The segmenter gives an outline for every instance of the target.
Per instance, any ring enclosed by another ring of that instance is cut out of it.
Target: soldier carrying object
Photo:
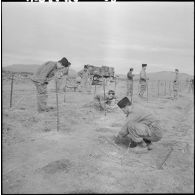
[[[48,107],[47,104],[47,97],[48,99],[47,90],[47,86],[49,81],[55,77],[58,79],[62,76],[62,74],[57,71],[63,71],[63,75],[67,75],[68,75],[69,67],[71,64],[64,56],[62,59],[56,62],[52,61],[49,61],[41,65],[38,69],[34,74],[31,79],[35,85],[36,86],[37,94],[37,100],[38,112],[42,112],[51,110],[54,107]]]
[[[160,120],[159,120],[151,113],[150,113],[143,108],[137,106],[133,106],[127,97],[126,97],[119,101],[117,105],[121,108],[124,113],[125,115],[126,113],[127,120],[125,124],[122,128],[120,132],[118,134],[116,138],[116,143],[119,143],[124,138],[127,136],[130,138],[131,145],[129,146],[133,145],[137,147],[132,148],[132,151],[136,152],[140,152],[150,150],[152,149],[152,142],[156,142],[160,140],[162,137],[162,127],[160,124]]]
[[[142,64],[142,69],[140,73],[140,81],[139,79],[140,89],[139,96],[142,97],[143,97],[143,95],[146,90],[147,84],[147,80],[149,80],[149,78],[147,78],[146,74],[146,70],[147,64]]]
[[[133,68],[130,68],[130,70],[127,74],[127,96],[131,95],[132,97],[133,93],[133,80],[134,74],[132,74],[133,70]]]

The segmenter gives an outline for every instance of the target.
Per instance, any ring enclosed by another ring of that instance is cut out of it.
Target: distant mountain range
[[[34,73],[40,66],[41,65],[33,64],[27,64],[29,65],[21,64],[14,64],[9,66],[3,67],[3,70],[15,72],[27,72]],[[175,73],[174,72],[166,71],[160,71],[162,72],[148,73],[147,72],[147,76],[148,76],[150,80],[173,80],[174,78]],[[194,76],[184,73],[180,73],[179,76],[181,80],[186,80],[187,78],[191,78]],[[77,75],[77,71],[73,70],[75,69],[70,69],[69,71],[69,75],[71,76],[75,76]],[[118,74],[120,79],[126,79],[126,75],[122,74]],[[139,79],[139,75],[137,74],[136,73],[134,78],[135,80]]]

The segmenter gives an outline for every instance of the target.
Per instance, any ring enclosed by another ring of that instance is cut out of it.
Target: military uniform
[[[131,95],[132,97],[133,93],[133,75],[131,71],[130,70],[127,74],[127,96]]]
[[[144,112],[143,110],[138,109],[136,110],[135,110],[127,116],[127,121],[125,125],[124,125],[119,133],[120,136],[123,137],[128,135],[133,142],[138,143],[142,142],[144,139],[144,141],[149,143],[151,142],[155,142],[159,141],[162,137],[162,132],[161,134],[162,128],[160,124],[160,121],[153,116],[152,114]]]
[[[85,90],[90,91],[90,74],[89,70],[83,70],[78,73],[78,74],[81,78],[81,86],[80,86],[82,91],[87,91]]]
[[[106,95],[105,100],[104,102],[104,97],[100,95],[96,95],[94,98],[95,102],[95,106],[99,108],[100,110],[104,110],[104,108],[107,112],[111,112],[117,109],[118,109],[117,103],[118,101],[117,102],[117,97],[115,96],[114,95],[111,99],[107,96]]]
[[[116,104],[122,109],[125,114],[127,114],[127,120],[125,124],[122,128],[120,132],[118,134],[116,141],[120,141],[121,138],[125,138],[127,135],[131,140],[130,144],[136,146],[140,146],[135,148],[134,147],[134,151],[138,150],[137,152],[141,149],[146,149],[151,150],[152,148],[152,142],[156,142],[160,140],[162,137],[162,130],[163,128],[161,124],[160,125],[160,120],[153,115],[153,114],[146,110],[141,107],[137,106],[136,107],[132,109],[131,104],[132,104],[127,97],[125,97]]]
[[[178,95],[179,85],[179,78],[177,73],[175,76],[175,78],[173,82],[173,91],[174,99],[177,99]]]
[[[143,95],[146,90],[147,84],[146,79],[147,81],[147,78],[145,70],[142,69],[141,73],[140,71],[140,81],[139,79],[140,86],[140,90],[139,94],[142,98],[143,96]]]
[[[47,90],[47,86],[48,82],[52,79],[55,74],[57,70],[57,62],[49,61],[45,63],[38,68],[37,72],[33,75],[31,79],[35,85],[37,90],[37,102],[38,110],[39,112],[43,111],[47,109],[47,97],[48,99]]]
[[[58,70],[65,71],[67,75],[68,73],[68,67],[71,63],[65,58],[63,58],[57,62],[49,61],[41,65],[31,78],[36,87],[37,93],[37,100],[38,112],[45,111],[46,111],[50,108],[48,107],[47,106],[47,97],[48,99],[47,90],[47,85],[50,80],[54,77]],[[58,64],[59,62],[62,66],[62,68],[58,68]],[[56,75],[58,79],[61,77],[61,72],[59,76],[59,74]]]

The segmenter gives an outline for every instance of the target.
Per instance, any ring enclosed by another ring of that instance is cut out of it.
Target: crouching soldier
[[[126,97],[121,100],[117,104],[122,110],[127,117],[127,121],[126,123],[118,134],[116,140],[119,143],[121,139],[126,137],[127,135],[130,139],[131,143],[131,145],[137,146],[131,149],[135,152],[137,152],[151,150],[152,148],[152,142],[156,142],[160,140],[162,137],[162,128],[160,125],[160,121],[157,119],[151,114],[142,109],[138,108],[134,108],[131,103],[127,97]]]
[[[105,99],[104,101],[104,97],[100,95],[96,95],[94,98],[95,102],[95,106],[97,107],[101,110],[106,110],[107,112],[111,112],[117,109],[118,109],[117,102],[117,97],[115,95],[115,91],[111,90],[110,91],[109,89],[108,94],[105,98]]]
[[[69,74],[68,73],[69,67],[71,64],[65,57],[63,58],[57,62],[49,61],[40,66],[34,75],[33,75],[31,79],[35,85],[36,86],[37,94],[37,98],[38,112],[47,111],[48,111],[54,108],[52,107],[48,107],[47,104],[47,97],[48,99],[47,90],[47,85],[50,80],[55,76],[59,79],[58,71],[64,69],[63,71],[63,75]]]

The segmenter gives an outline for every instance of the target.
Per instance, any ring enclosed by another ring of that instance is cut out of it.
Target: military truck
[[[103,81],[103,78],[111,78],[111,80],[114,80],[114,68],[112,67],[105,66],[99,67],[91,65],[88,64],[87,67],[88,65],[88,69],[91,75],[93,80],[92,81],[92,85],[101,85]]]

